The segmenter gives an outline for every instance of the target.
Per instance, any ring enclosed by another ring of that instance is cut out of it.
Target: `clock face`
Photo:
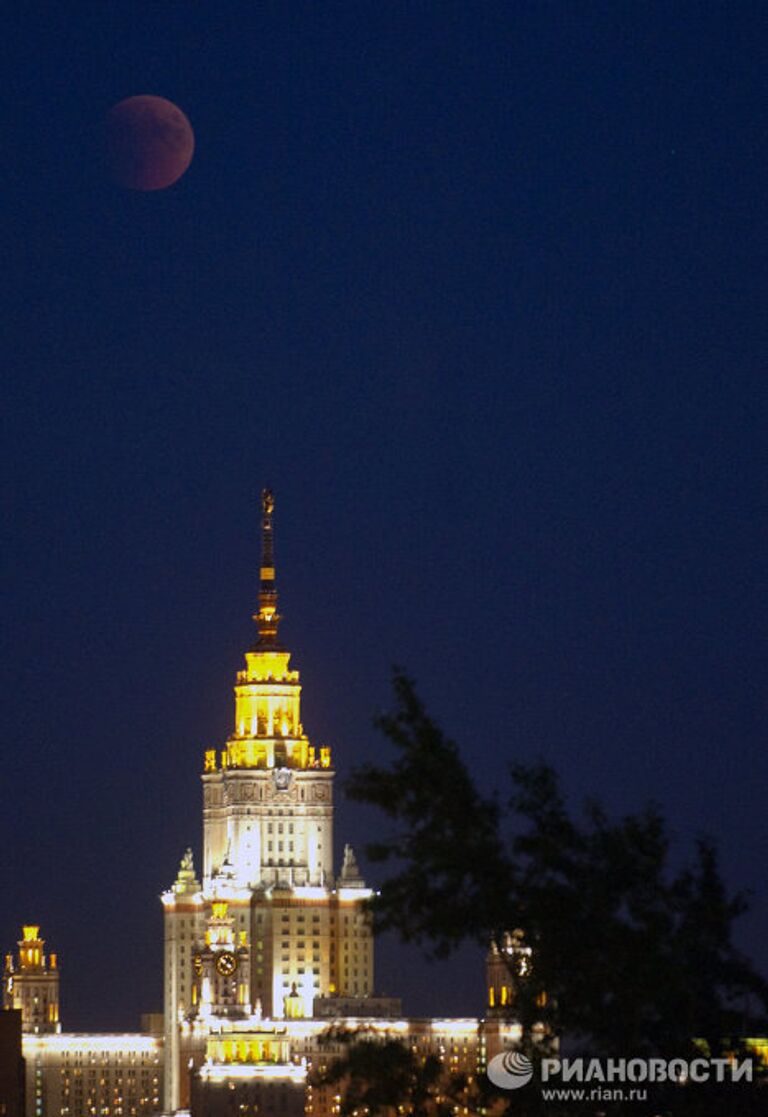
[[[231,976],[235,971],[237,967],[237,958],[231,951],[226,951],[219,954],[216,960],[216,967],[219,973],[223,976]]]
[[[203,962],[202,958],[200,954],[195,954],[193,961],[193,965],[195,972],[198,976],[202,974],[203,968]]]

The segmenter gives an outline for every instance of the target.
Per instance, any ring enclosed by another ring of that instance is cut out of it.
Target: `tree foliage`
[[[670,865],[670,836],[664,819],[654,807],[613,820],[599,803],[589,802],[577,817],[570,811],[553,770],[546,765],[516,762],[510,766],[511,787],[506,803],[480,795],[457,748],[427,714],[410,679],[398,670],[394,677],[396,708],[376,721],[395,749],[389,766],[364,765],[352,773],[346,792],[354,799],[377,807],[388,818],[388,834],[365,849],[369,860],[387,864],[389,873],[371,904],[375,928],[392,930],[436,955],[445,955],[466,940],[503,947],[505,931],[521,928],[533,952],[533,968],[524,976],[510,971],[517,992],[513,1011],[530,1038],[534,1022],[545,1022],[551,1034],[582,1041],[594,1055],[692,1057],[703,1040],[713,1056],[731,1048],[739,1036],[764,1034],[768,986],[732,942],[733,923],[747,908],[745,896],[729,894],[721,879],[713,843],[700,839],[690,863],[674,872]]]

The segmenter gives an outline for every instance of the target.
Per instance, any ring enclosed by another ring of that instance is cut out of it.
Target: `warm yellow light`
[[[764,1066],[768,1067],[768,1040],[764,1038],[747,1038],[744,1042],[748,1048]]]
[[[212,917],[215,919],[224,919],[227,917],[228,907],[228,901],[214,901],[212,904]]]
[[[204,763],[204,772],[216,772],[216,749],[205,750]]]
[[[82,1055],[86,1053],[102,1054],[115,1052],[142,1054],[158,1054],[162,1049],[162,1039],[134,1033],[124,1034],[76,1034],[36,1035],[24,1035],[23,1040],[23,1048],[25,1056],[47,1051],[56,1052],[66,1052]]]
[[[331,751],[330,747],[324,746],[320,748],[320,763],[322,768],[330,768],[331,764]]]
[[[369,888],[353,887],[340,887],[337,891],[338,899],[343,902],[347,902],[351,901],[357,903],[362,900],[369,900],[373,895],[373,890]]]
[[[293,891],[294,896],[298,899],[323,899],[327,894],[325,888],[318,886],[296,886]]]
[[[24,942],[36,942],[39,938],[39,926],[30,925],[26,925],[22,927],[23,939]]]
[[[475,1018],[454,1018],[438,1019],[436,1018],[431,1021],[431,1028],[433,1032],[443,1033],[448,1036],[465,1036],[475,1034],[478,1028],[478,1020]]]
[[[198,1074],[203,1080],[224,1081],[229,1079],[242,1078],[248,1080],[265,1079],[278,1081],[283,1080],[298,1084],[304,1083],[306,1078],[306,1068],[300,1065],[286,1063],[270,1065],[246,1064],[204,1065],[199,1068]]]

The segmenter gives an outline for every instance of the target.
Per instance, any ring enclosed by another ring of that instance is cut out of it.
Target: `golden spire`
[[[278,649],[277,633],[280,617],[277,611],[277,594],[275,582],[275,575],[272,516],[274,509],[274,498],[270,489],[264,489],[262,493],[262,558],[260,573],[259,610],[253,617],[256,622],[259,634],[257,647],[263,649]]]

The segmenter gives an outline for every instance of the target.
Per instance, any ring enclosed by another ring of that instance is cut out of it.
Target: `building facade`
[[[286,1105],[296,1094],[297,1082],[306,1084],[308,1112],[333,1113],[337,1100],[305,1083],[306,1068],[320,1065],[343,1050],[327,1041],[330,1026],[370,1037],[400,1037],[420,1051],[439,1052],[453,1070],[474,1071],[517,1034],[504,1020],[402,1020],[399,1000],[375,996],[373,940],[365,902],[371,895],[348,844],[338,871],[333,862],[333,770],[331,749],[312,745],[302,724],[300,679],[279,639],[272,494],[263,493],[262,556],[255,640],[235,681],[234,726],[223,748],[206,750],[203,760],[203,857],[199,877],[191,850],[185,852],[175,880],[162,896],[165,928],[165,1109],[169,1114],[189,1106],[193,1084],[196,1106],[213,1113],[228,1090],[244,1095],[271,1082]]]

